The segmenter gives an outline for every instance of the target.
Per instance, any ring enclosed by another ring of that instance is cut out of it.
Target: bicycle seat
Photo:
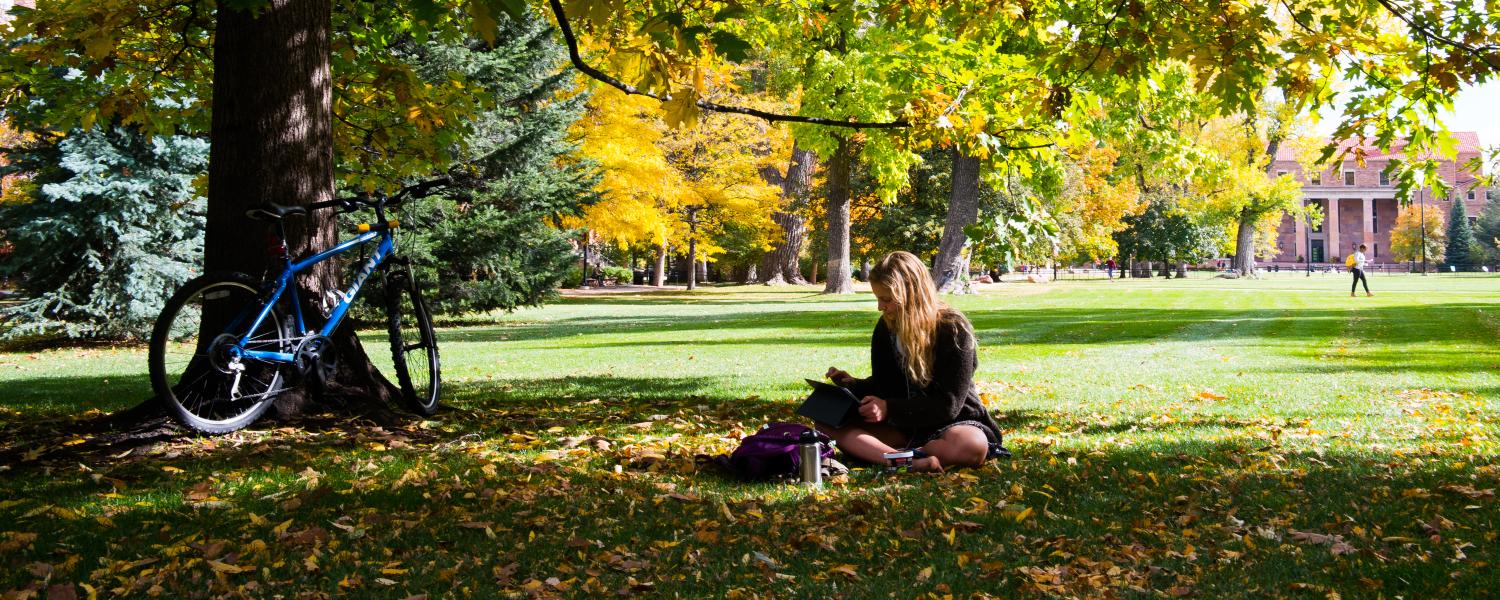
[[[288,216],[300,216],[308,214],[307,208],[303,206],[286,206],[268,202],[253,208],[246,211],[246,216],[252,219],[264,221],[271,221],[280,220]]]

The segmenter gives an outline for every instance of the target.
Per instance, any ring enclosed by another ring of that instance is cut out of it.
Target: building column
[[[1363,197],[1362,231],[1363,229],[1362,243],[1368,247],[1372,248],[1375,242],[1373,208],[1374,197]]]
[[[1329,262],[1338,262],[1342,256],[1338,223],[1338,198],[1332,196],[1326,200],[1325,230],[1326,234],[1325,255],[1325,260]]]
[[[1310,261],[1311,257],[1306,255],[1308,247],[1307,240],[1308,233],[1305,215],[1294,218],[1295,246],[1292,256],[1301,256]],[[1303,201],[1304,207],[1307,203],[1306,200]]]

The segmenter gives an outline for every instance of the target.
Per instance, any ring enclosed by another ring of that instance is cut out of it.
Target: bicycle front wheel
[[[390,270],[386,284],[389,336],[395,370],[403,398],[412,410],[422,415],[431,415],[436,411],[440,389],[440,365],[437,345],[430,316],[415,279],[406,268]]]
[[[235,357],[235,346],[252,324],[261,307],[258,285],[251,277],[238,273],[204,275],[189,281],[167,303],[155,324],[149,348],[149,367],[153,391],[174,417],[193,430],[213,434],[232,432],[250,424],[266,410],[285,385],[282,363]],[[292,322],[281,309],[274,308],[239,350],[290,352]]]

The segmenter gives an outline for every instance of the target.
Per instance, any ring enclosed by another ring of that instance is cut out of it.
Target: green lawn
[[[816,494],[792,485],[740,484],[694,466],[694,455],[727,452],[741,435],[769,421],[791,419],[802,381],[836,365],[862,375],[876,313],[869,293],[831,299],[806,288],[739,287],[572,299],[545,308],[453,322],[440,331],[447,409],[434,418],[377,428],[335,417],[289,429],[273,423],[226,437],[185,439],[80,461],[67,457],[69,419],[130,406],[148,393],[141,348],[76,348],[0,355],[0,449],[28,451],[0,474],[0,592],[86,584],[103,595],[338,594],[440,597],[638,593],[673,596],[1141,596],[1472,597],[1493,595],[1497,562],[1500,408],[1500,277],[1376,276],[1374,298],[1347,298],[1346,277],[1282,275],[1268,281],[1172,280],[1004,284],[950,300],[970,316],[981,338],[979,381],[1016,457],[945,476],[882,477],[862,469]]]

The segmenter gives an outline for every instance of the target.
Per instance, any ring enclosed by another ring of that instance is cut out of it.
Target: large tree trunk
[[[949,291],[956,287],[968,270],[968,259],[962,252],[967,240],[964,229],[977,221],[980,162],[978,158],[967,156],[955,148],[952,152],[952,186],[949,205],[937,255],[931,274],[940,291]]]
[[[837,149],[829,163],[828,172],[827,222],[828,256],[826,267],[826,282],[824,293],[833,294],[845,294],[854,292],[850,275],[850,174],[853,158],[853,145],[846,137],[840,137]]]
[[[667,257],[668,251],[666,243],[664,242],[656,247],[655,265],[651,275],[650,285],[660,287],[664,285],[665,273],[667,266]]]
[[[783,235],[763,259],[760,270],[761,279],[768,285],[793,284],[807,284],[800,271],[799,259],[806,237],[806,222],[799,212],[806,206],[810,190],[811,175],[816,166],[816,155],[811,151],[794,146],[791,158],[785,176],[775,173],[773,178],[769,173],[766,180],[781,187],[785,205],[784,209],[773,214],[773,220],[781,227]]]
[[[334,193],[330,66],[330,3],[325,0],[275,0],[254,12],[222,6],[218,9],[214,56],[214,80],[205,261],[206,269],[243,271],[255,276],[280,268],[263,250],[266,227],[246,221],[245,209],[267,201],[289,204],[304,204],[331,199]],[[333,335],[340,368],[325,396],[351,397],[363,401],[386,401],[396,396],[398,390],[373,367],[350,326],[343,326]],[[301,257],[336,244],[336,216],[329,211],[319,211],[303,217],[289,217],[286,224],[292,255]],[[319,314],[318,305],[326,290],[335,289],[339,269],[329,260],[302,277],[304,314]],[[303,388],[283,393],[274,404],[283,418],[300,412],[309,397]]]
[[[1253,274],[1255,266],[1254,260],[1255,240],[1255,222],[1258,216],[1253,214],[1247,208],[1242,210],[1238,217],[1236,239],[1236,248],[1232,263],[1232,267],[1242,276],[1249,276]]]

